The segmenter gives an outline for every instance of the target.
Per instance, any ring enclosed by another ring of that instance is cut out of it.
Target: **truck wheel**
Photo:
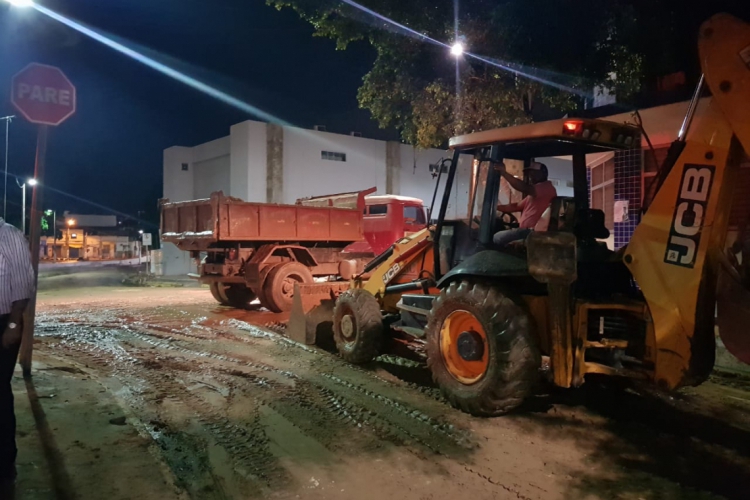
[[[222,305],[229,306],[228,298],[224,294],[224,285],[220,283],[216,282],[212,282],[209,286],[212,295],[216,301]]]
[[[382,340],[384,328],[380,305],[375,297],[367,291],[360,289],[350,289],[339,296],[334,307],[333,320],[334,339],[338,350],[342,358],[351,363],[358,364],[370,362],[378,355]]]
[[[219,303],[223,305],[241,309],[246,308],[256,297],[252,290],[241,284],[227,284],[216,282],[210,285],[210,289],[213,296]]]
[[[464,282],[450,284],[435,300],[428,319],[427,342],[428,365],[435,381],[444,395],[454,407],[476,416],[496,416],[504,414],[519,406],[531,392],[538,378],[541,356],[531,331],[531,321],[526,311],[498,290],[483,284]]]
[[[281,264],[277,264],[264,267],[260,272],[260,277],[259,281],[260,285],[259,289],[256,291],[258,299],[262,307],[271,310],[271,308],[265,294],[267,278],[271,271],[276,267],[284,265],[283,263]]]
[[[263,295],[269,309],[274,312],[279,313],[291,310],[295,282],[302,284],[309,284],[313,282],[313,278],[312,274],[308,268],[299,262],[289,262],[285,264],[276,266],[272,269],[264,283],[263,288]]]
[[[247,308],[250,303],[255,300],[256,296],[251,289],[244,285],[240,284],[232,284],[228,285],[225,285],[224,292],[228,300],[230,306],[235,308],[242,309]]]

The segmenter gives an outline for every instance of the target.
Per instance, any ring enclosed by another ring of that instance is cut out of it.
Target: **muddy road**
[[[443,401],[424,367],[388,357],[365,367],[353,367],[321,348],[300,345],[283,337],[276,316],[258,311],[237,311],[216,306],[206,289],[102,287],[44,292],[40,295],[33,388],[16,381],[20,442],[18,498],[197,499],[294,498],[327,499],[412,499],[747,498],[750,488],[750,391],[745,380],[718,377],[701,387],[670,396],[594,383],[576,391],[551,391],[543,387],[521,412],[503,418],[477,419],[454,410]],[[32,451],[39,441],[45,457],[44,466]],[[44,433],[38,413],[42,412],[50,435]]]

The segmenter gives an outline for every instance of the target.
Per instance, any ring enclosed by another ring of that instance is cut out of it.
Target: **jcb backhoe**
[[[397,241],[392,248],[369,264],[362,275],[352,276],[349,289],[336,298],[331,321],[340,355],[351,362],[367,362],[382,351],[386,341],[426,351],[427,363],[436,382],[452,405],[478,416],[500,415],[518,406],[530,394],[545,357],[549,362],[553,382],[560,387],[578,386],[592,373],[643,379],[667,389],[702,383],[713,369],[715,353],[715,320],[718,280],[722,283],[718,309],[720,332],[727,346],[744,362],[750,362],[750,336],[743,330],[750,322],[750,293],[742,288],[723,254],[734,180],[742,151],[750,151],[750,25],[728,15],[716,15],[701,27],[699,45],[703,74],[683,126],[659,175],[657,192],[627,246],[614,253],[598,240],[607,234],[602,211],[590,208],[586,155],[641,147],[638,128],[600,120],[564,119],[465,135],[449,141],[453,152],[436,226]],[[538,158],[572,156],[574,197],[553,199],[547,231],[533,231],[521,248],[510,251],[493,247],[492,234],[506,227],[506,218],[496,213],[502,164],[511,158],[528,164]],[[475,158],[472,210],[467,221],[448,221],[445,217],[461,154]],[[705,84],[713,94],[708,105],[698,111],[697,105]],[[299,290],[295,298],[297,313],[302,312],[305,293]]]

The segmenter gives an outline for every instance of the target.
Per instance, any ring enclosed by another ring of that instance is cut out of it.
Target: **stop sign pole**
[[[36,63],[31,63],[12,78],[11,93],[11,102],[20,113],[30,122],[38,125],[38,131],[34,178],[38,181],[33,188],[30,231],[30,250],[35,279],[37,285],[40,254],[41,220],[44,193],[48,127],[59,125],[75,113],[77,104],[75,87],[60,69],[55,67]],[[19,359],[25,378],[31,377],[36,296],[36,290],[25,313],[23,335]]]

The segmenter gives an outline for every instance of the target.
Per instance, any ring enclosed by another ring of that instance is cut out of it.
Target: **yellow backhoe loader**
[[[704,75],[690,105],[684,124],[658,176],[656,194],[627,246],[615,253],[599,241],[606,232],[603,213],[588,206],[587,155],[641,147],[639,128],[600,120],[562,119],[454,137],[449,143],[453,153],[435,226],[398,241],[357,276],[344,273],[350,284],[326,289],[316,297],[298,288],[290,331],[306,331],[308,340],[323,320],[331,323],[341,357],[356,363],[366,362],[396,344],[425,355],[434,379],[448,400],[459,409],[480,416],[500,415],[518,406],[528,396],[539,374],[543,358],[548,358],[553,382],[560,387],[580,386],[591,373],[642,379],[669,390],[704,382],[714,366],[717,300],[720,332],[728,348],[744,362],[750,362],[750,335],[745,330],[750,320],[750,293],[739,285],[739,277],[724,254],[732,190],[742,151],[750,151],[750,25],[723,13],[705,22],[700,31],[699,50]],[[496,211],[503,162],[514,159],[528,164],[538,158],[572,156],[574,197],[553,199],[547,231],[533,231],[519,251],[493,248],[492,235],[508,225]],[[445,220],[461,154],[475,157],[469,220]],[[313,321],[298,318],[320,297],[328,308]],[[706,106],[698,107],[699,99],[707,85],[713,95]]]

